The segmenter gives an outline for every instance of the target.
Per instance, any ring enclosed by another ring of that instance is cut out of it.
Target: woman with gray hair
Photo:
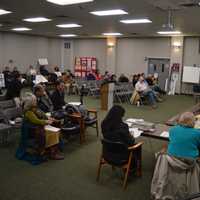
[[[42,162],[44,157],[45,159],[47,154],[48,156],[49,154],[50,159],[59,160],[63,159],[64,157],[60,155],[59,154],[58,145],[56,145],[52,146],[47,149],[45,148],[46,142],[46,137],[44,127],[45,125],[52,124],[55,120],[52,118],[47,118],[47,116],[42,112],[38,110],[37,102],[36,98],[33,94],[29,93],[27,93],[23,101],[23,110],[24,114],[23,121],[21,129],[21,136],[19,148],[18,148],[16,153],[16,157],[21,160],[26,160],[32,163],[33,164],[38,164]]]
[[[169,140],[168,151],[167,151],[169,155],[182,158],[188,158],[195,159],[199,157],[200,139],[200,130],[194,128],[195,122],[195,117],[193,113],[189,112],[184,112],[180,117],[178,123],[175,127],[171,128],[169,132]]]
[[[43,126],[48,124],[52,124],[54,120],[51,118],[48,119],[44,113],[39,111],[37,105],[37,101],[36,96],[30,93],[27,93],[25,99],[24,97],[23,103],[24,119],[31,123],[35,125],[43,125]]]

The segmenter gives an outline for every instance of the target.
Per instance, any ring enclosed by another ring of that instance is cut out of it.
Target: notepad
[[[138,122],[144,122],[144,119],[138,119],[134,118],[130,118],[125,121],[127,122],[133,123]]]
[[[165,131],[163,132],[162,132],[160,136],[164,137],[169,138],[169,132]]]
[[[82,104],[79,102],[69,102],[68,104],[76,106],[80,106]]]

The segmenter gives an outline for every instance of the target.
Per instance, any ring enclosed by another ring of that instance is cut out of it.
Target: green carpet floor
[[[103,168],[99,184],[95,181],[97,165],[101,149],[100,139],[96,137],[95,129],[89,128],[86,134],[86,143],[80,146],[78,137],[66,144],[64,149],[65,159],[62,161],[49,161],[38,166],[33,166],[26,162],[17,160],[14,156],[18,141],[18,136],[16,136],[13,143],[6,147],[0,147],[0,200],[61,200],[66,199],[79,200],[86,200],[90,199],[97,200],[149,200],[150,186],[151,179],[155,162],[154,153],[160,149],[163,143],[157,140],[142,137],[139,139],[145,141],[143,148],[143,174],[142,178],[132,177],[129,181],[126,191],[122,191],[122,175],[120,170],[112,171],[110,167]],[[163,122],[177,113],[185,110],[194,104],[193,98],[189,96],[168,96],[164,103],[159,104],[158,109],[154,110],[147,106],[138,107],[125,104],[123,105],[126,110],[126,117],[134,117],[143,118],[146,120],[154,122]],[[99,100],[91,97],[84,98],[84,101],[88,108],[93,108],[100,109]],[[106,113],[99,110],[99,122],[102,120]],[[67,101],[79,100],[77,96],[71,96],[67,97]]]

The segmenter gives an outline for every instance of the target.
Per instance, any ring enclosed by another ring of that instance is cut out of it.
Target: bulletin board
[[[86,77],[88,73],[92,71],[95,72],[96,72],[97,68],[97,59],[94,57],[76,57],[75,60],[75,67],[74,72],[75,70],[75,76],[78,77],[82,77],[82,78]]]

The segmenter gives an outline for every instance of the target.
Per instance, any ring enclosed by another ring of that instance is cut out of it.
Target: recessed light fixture
[[[63,34],[58,36],[62,37],[76,37],[78,35],[72,34]]]
[[[47,0],[47,2],[48,2],[60,5],[67,5],[78,4],[83,3],[92,2],[95,0]]]
[[[44,17],[36,17],[34,18],[29,18],[23,19],[23,21],[30,22],[44,22],[51,21],[51,19]]]
[[[3,10],[5,9],[0,9],[0,15],[3,15],[13,13],[11,11]]]
[[[16,31],[28,31],[32,30],[32,29],[24,27],[17,27],[19,28],[14,28],[11,30]]]
[[[75,28],[82,27],[82,25],[76,24],[60,24],[55,26],[58,26],[56,27],[63,28]]]
[[[177,31],[161,31],[157,32],[158,34],[165,35],[178,35],[182,33],[183,32]]]
[[[129,13],[125,11],[120,9],[115,9],[117,10],[110,10],[96,11],[90,12],[91,14],[99,16],[103,16],[116,15],[124,15]]]
[[[118,33],[103,33],[104,36],[120,36],[124,34]]]
[[[126,20],[120,20],[121,23],[130,24],[137,24],[148,23],[152,23],[152,21],[148,19],[128,19]]]

